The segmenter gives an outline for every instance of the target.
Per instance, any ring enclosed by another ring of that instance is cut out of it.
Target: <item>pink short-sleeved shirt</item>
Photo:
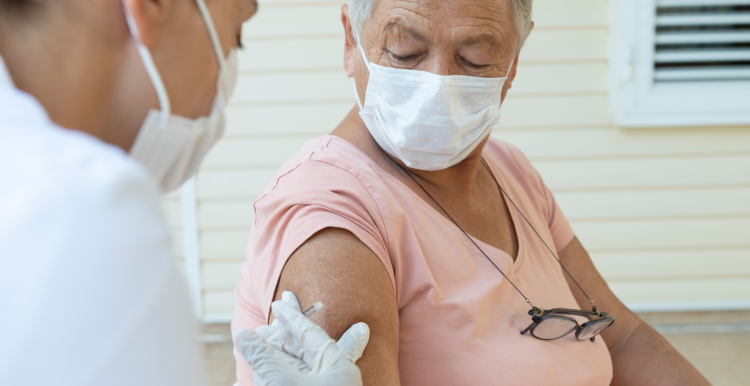
[[[353,145],[338,137],[324,136],[310,141],[279,170],[255,205],[256,216],[247,251],[247,258],[241,269],[243,279],[235,291],[237,302],[231,329],[254,328],[267,323],[276,287],[284,265],[292,253],[317,231],[331,227],[346,229],[352,233],[379,257],[391,278],[399,311],[399,368],[401,383],[406,386],[428,385],[551,384],[558,386],[608,385],[612,377],[612,365],[608,350],[602,339],[578,342],[573,335],[554,341],[543,341],[519,333],[530,324],[529,308],[524,300],[460,230],[401,182],[389,174]],[[574,233],[542,179],[524,155],[516,147],[492,138],[484,148],[484,158],[503,187],[548,245],[556,251],[563,249],[574,237]],[[544,308],[578,308],[561,268],[537,236],[506,199],[519,240],[519,253],[515,261],[505,252],[474,239],[494,263],[538,306]],[[239,385],[253,385],[252,371],[235,349]]]

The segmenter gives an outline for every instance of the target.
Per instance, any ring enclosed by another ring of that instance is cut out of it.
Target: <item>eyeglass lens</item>
[[[596,323],[586,326],[578,335],[578,340],[585,340],[589,339],[598,335],[611,325],[612,321]]]
[[[549,340],[557,339],[568,334],[576,328],[577,324],[571,319],[552,316],[544,318],[540,323],[536,325],[532,332],[534,336],[540,339]]]

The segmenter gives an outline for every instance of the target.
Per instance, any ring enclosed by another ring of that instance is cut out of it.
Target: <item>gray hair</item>
[[[517,51],[522,46],[531,28],[532,16],[532,0],[511,0],[513,8],[513,16],[518,36]],[[349,14],[351,19],[353,31],[355,36],[358,40],[363,27],[364,22],[369,18],[375,6],[376,0],[349,0]]]

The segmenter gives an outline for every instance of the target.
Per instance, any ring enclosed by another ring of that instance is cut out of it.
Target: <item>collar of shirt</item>
[[[0,56],[0,129],[6,125],[21,124],[24,126],[48,126],[52,124],[43,106],[31,95],[21,90],[17,89],[4,62],[2,56]]]

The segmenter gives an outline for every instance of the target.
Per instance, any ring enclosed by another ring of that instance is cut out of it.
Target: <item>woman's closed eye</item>
[[[481,64],[476,64],[464,58],[459,56],[458,60],[459,59],[460,63],[472,69],[481,70],[490,68],[493,65]]]
[[[406,65],[411,65],[416,64],[418,60],[424,56],[424,53],[419,53],[403,55],[398,55],[390,51],[386,51],[391,59],[399,63]]]

